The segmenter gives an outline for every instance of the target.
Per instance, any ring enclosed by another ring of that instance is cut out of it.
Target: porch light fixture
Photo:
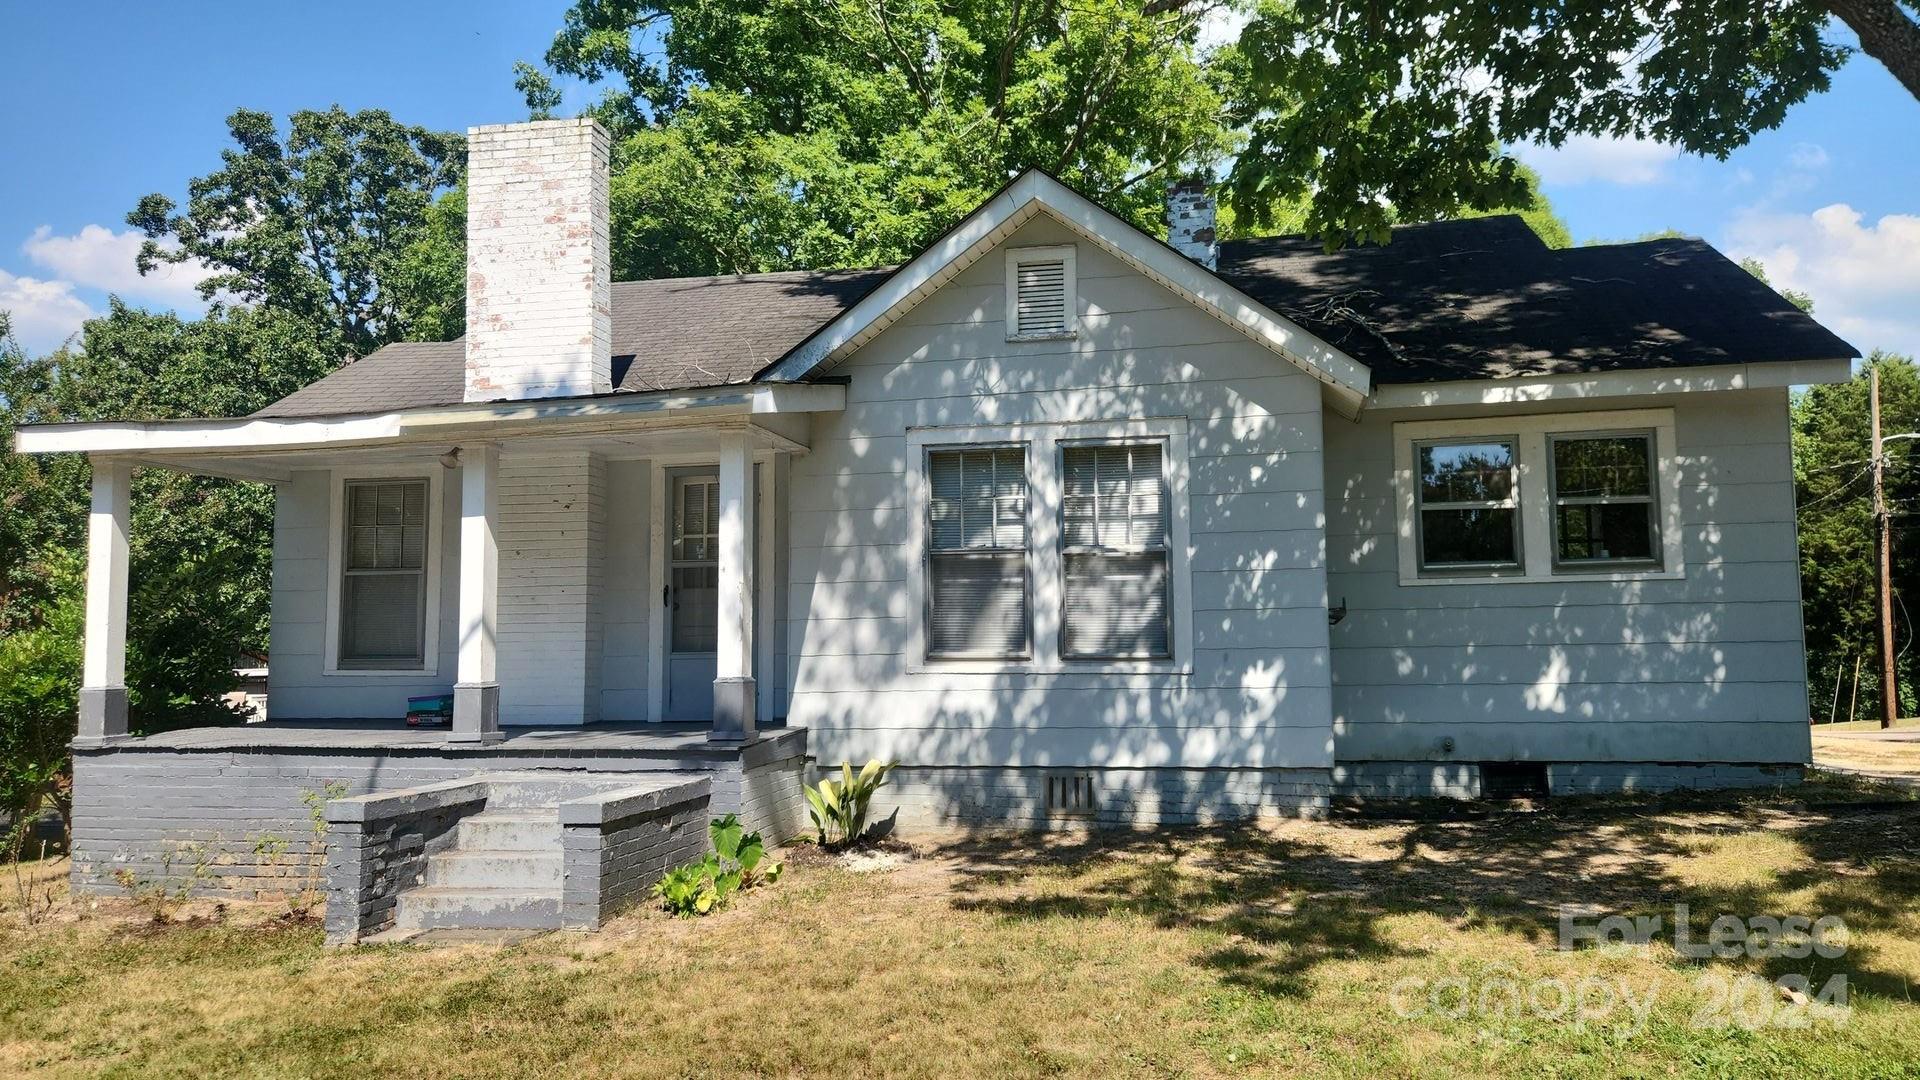
[[[440,464],[445,468],[450,470],[458,467],[460,463],[460,457],[461,451],[459,447],[455,447],[439,457]]]

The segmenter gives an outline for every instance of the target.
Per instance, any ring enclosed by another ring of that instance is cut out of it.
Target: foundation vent
[[[1547,766],[1543,763],[1513,762],[1485,762],[1480,764],[1481,784],[1481,798],[1491,800],[1544,799],[1548,794]]]
[[[1046,810],[1054,815],[1075,816],[1090,815],[1095,811],[1094,778],[1090,773],[1063,773],[1050,775],[1046,778],[1047,788]]]

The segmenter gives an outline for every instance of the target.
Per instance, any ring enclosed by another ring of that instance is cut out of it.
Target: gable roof
[[[1318,241],[1296,236],[1227,241],[1213,275],[1041,173],[1025,173],[903,267],[664,279],[612,285],[614,375],[617,392],[694,389],[769,379],[799,379],[862,343],[1033,215],[1044,210],[1106,247],[1113,233],[1129,240],[1123,257],[1147,274],[1203,305],[1332,385],[1411,383],[1857,357],[1855,349],[1701,240],[1685,238],[1556,250],[1546,248],[1518,216],[1503,216],[1396,227],[1391,242],[1326,252]],[[253,414],[260,417],[321,416],[458,404],[464,393],[464,339],[448,342],[391,344]]]
[[[1162,242],[1077,193],[1041,169],[1028,168],[996,192],[860,300],[760,374],[761,379],[799,381],[813,376],[866,343],[1035,217],[1044,214],[1321,382],[1349,412],[1357,412],[1372,385],[1369,369]]]
[[[1347,248],[1330,254],[1304,236],[1229,241],[1220,246],[1219,276],[1367,364],[1380,384],[1856,357],[1856,350],[1705,242],[1690,237],[1550,250],[1517,215],[1397,227],[1389,244]]]

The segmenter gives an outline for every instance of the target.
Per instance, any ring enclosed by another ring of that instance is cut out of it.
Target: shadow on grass
[[[1839,959],[1713,960],[1774,977],[1792,972],[1821,979],[1845,970],[1854,989],[1904,1000],[1910,993],[1905,975],[1881,967],[1875,936],[1894,936],[1920,906],[1920,803],[1857,801],[1805,806],[1789,796],[1683,795],[1667,798],[1559,801],[1536,813],[1495,814],[1470,820],[1333,823],[1271,829],[1247,825],[1152,832],[1092,832],[1044,840],[972,839],[943,848],[959,868],[956,908],[1024,920],[1142,917],[1160,928],[1203,931],[1202,962],[1231,984],[1273,995],[1304,997],[1312,991],[1308,976],[1321,963],[1421,955],[1383,932],[1384,920],[1417,913],[1446,919],[1461,930],[1493,929],[1546,949],[1557,947],[1561,909],[1571,905],[1594,918],[1612,914],[1661,916],[1670,932],[1676,903],[1688,904],[1696,942],[1716,916],[1838,915],[1853,932],[1847,954]]]

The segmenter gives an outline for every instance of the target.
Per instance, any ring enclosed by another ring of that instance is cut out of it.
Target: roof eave
[[[1377,387],[1367,402],[1368,409],[1486,406],[1573,402],[1588,399],[1774,388],[1844,382],[1852,377],[1852,358],[1838,358],[1635,369],[1417,383],[1385,384]]]
[[[569,425],[596,425],[623,419],[643,421],[651,417],[715,419],[784,413],[836,411],[845,406],[845,387],[831,384],[796,386],[743,384],[692,390],[447,405],[345,415],[29,425],[15,431],[14,450],[23,453],[77,452],[100,455],[135,455],[162,452],[217,453],[342,448],[435,439],[457,433],[484,432],[505,434],[534,423],[544,432],[560,433]]]

